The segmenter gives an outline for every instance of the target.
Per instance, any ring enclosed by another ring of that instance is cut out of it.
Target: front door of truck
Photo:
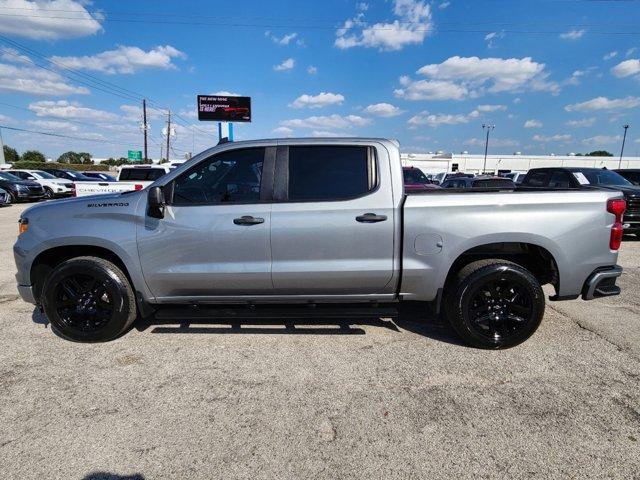
[[[197,300],[220,296],[227,297],[272,294],[270,241],[271,203],[265,197],[266,184],[264,180],[265,164],[273,168],[274,147],[229,150],[215,155],[193,166],[164,187],[170,195],[163,219],[145,217],[145,225],[138,226],[138,248],[144,277],[153,295],[165,301],[193,298]]]
[[[271,238],[273,263],[272,276],[276,295],[354,295],[385,294],[393,292],[394,228],[395,221],[388,159],[378,163],[375,147],[363,145],[318,145],[279,146],[274,189],[274,201],[271,220],[272,227]]]

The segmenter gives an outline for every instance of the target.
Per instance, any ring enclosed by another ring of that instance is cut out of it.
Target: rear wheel
[[[448,318],[453,328],[467,343],[479,348],[499,349],[512,347],[521,343],[531,336],[541,323],[545,306],[544,294],[537,279],[527,270],[517,264],[497,259],[476,261],[462,268],[454,280],[445,306]]]
[[[41,298],[44,310],[52,325],[60,335],[67,339],[82,342],[99,342],[114,339],[128,328],[136,318],[136,305],[134,293],[125,274],[113,263],[97,257],[78,257],[64,262],[54,269],[45,281]]]

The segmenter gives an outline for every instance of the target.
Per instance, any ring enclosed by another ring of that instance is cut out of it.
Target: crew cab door
[[[144,277],[151,291],[160,301],[201,300],[217,297],[238,297],[246,295],[272,294],[270,237],[272,172],[265,181],[265,172],[274,170],[275,146],[224,150],[196,164],[164,186],[164,191],[167,202],[163,219],[145,216],[145,224],[138,227],[138,248]]]
[[[274,201],[271,218],[272,274],[275,293],[281,295],[324,296],[346,296],[391,293],[394,255],[394,211],[388,156],[381,162],[376,147],[364,145],[292,145],[278,146],[274,191]]]

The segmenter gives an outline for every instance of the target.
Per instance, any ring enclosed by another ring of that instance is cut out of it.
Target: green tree
[[[78,155],[80,159],[79,163],[87,165],[93,164],[92,156],[90,153],[84,152],[79,152]]]
[[[20,157],[15,149],[4,144],[3,148],[5,160],[6,163],[12,164],[18,161],[19,161]]]
[[[586,156],[590,156],[607,157],[613,157],[613,153],[612,155],[610,152],[602,150],[598,150],[586,154]]]
[[[72,151],[68,151],[59,156],[57,160],[58,163],[71,164],[77,164],[82,163],[81,160],[80,154],[76,152]]]
[[[23,161],[44,163],[46,160],[45,155],[40,152],[36,150],[31,150],[24,152],[21,157],[22,162]]]
[[[128,165],[136,162],[130,162],[127,158],[121,157],[118,159],[110,158],[100,163],[103,165],[114,166]]]

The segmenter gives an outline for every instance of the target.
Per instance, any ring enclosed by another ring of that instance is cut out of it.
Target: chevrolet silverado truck
[[[143,189],[171,170],[168,165],[131,165],[121,167],[117,181],[113,182],[92,179],[91,181],[75,181],[75,196],[80,197],[101,194],[111,194]]]
[[[555,292],[551,300],[592,299],[621,293],[616,281],[622,269],[616,265],[626,201],[616,191],[435,189],[409,195],[405,192],[398,143],[387,139],[339,139],[287,139],[224,143],[201,153],[141,191],[62,200],[34,206],[21,215],[15,251],[18,289],[23,299],[41,307],[58,334],[70,340],[92,342],[111,340],[125,332],[137,318],[166,318],[177,311],[191,319],[227,305],[257,311],[269,304],[287,305],[309,313],[328,306],[348,317],[348,308],[390,309],[400,301],[428,302],[436,313],[442,308],[456,332],[469,344],[483,348],[507,348],[522,342],[535,332],[543,317],[546,300],[540,285],[551,284]]]

